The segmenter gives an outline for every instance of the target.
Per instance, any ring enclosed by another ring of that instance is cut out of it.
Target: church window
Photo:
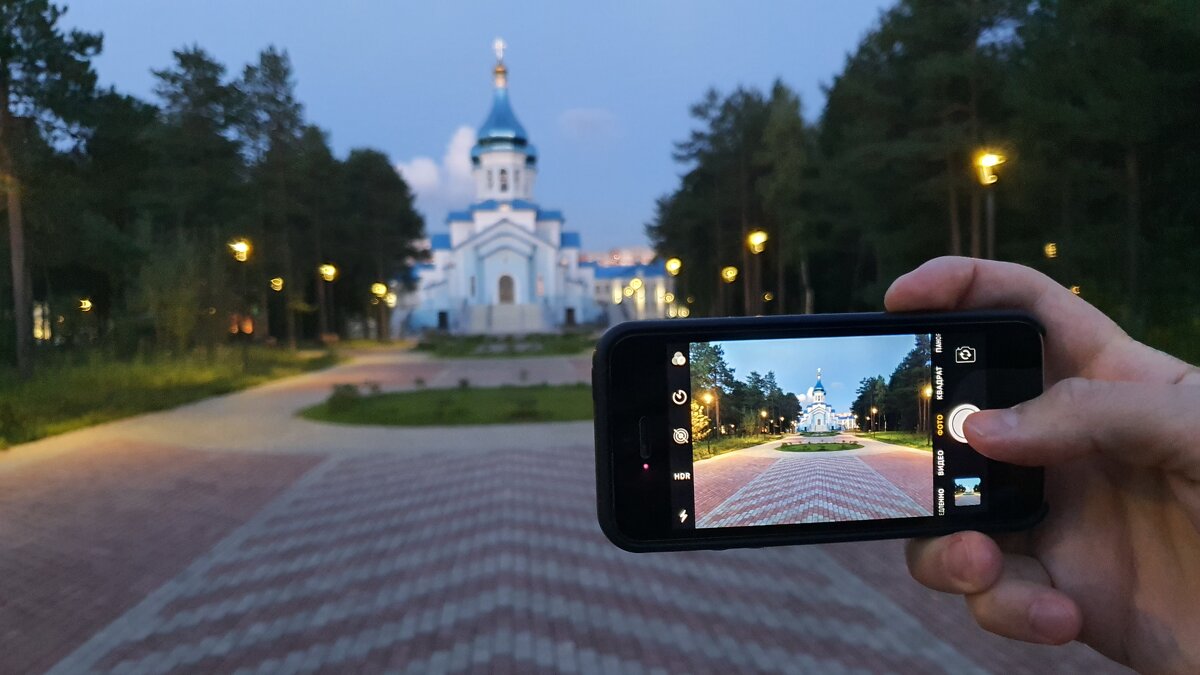
[[[518,192],[520,191],[520,187],[521,173],[520,169],[515,169],[513,183],[514,191]]]
[[[499,174],[499,191],[503,193],[508,191],[508,175],[506,169],[500,169]]]
[[[540,275],[538,275],[536,285],[536,291],[538,297],[543,297],[545,294],[545,285],[543,277]]]
[[[476,295],[476,278],[473,274],[470,278],[470,296],[473,297]]]
[[[488,170],[486,174],[487,178],[487,189],[493,189],[493,170]]]

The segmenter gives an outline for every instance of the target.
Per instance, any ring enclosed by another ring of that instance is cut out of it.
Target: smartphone
[[[973,451],[962,433],[964,419],[981,409],[1010,407],[1042,392],[1042,328],[1034,318],[1014,311],[934,314],[848,314],[624,322],[612,328],[600,339],[593,359],[598,517],[602,530],[617,546],[632,551],[715,549],[937,535],[960,530],[1007,531],[1032,527],[1045,513],[1042,469],[995,462]]]

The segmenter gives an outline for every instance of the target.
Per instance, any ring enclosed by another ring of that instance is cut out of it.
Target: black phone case
[[[612,476],[608,455],[607,411],[609,355],[613,346],[627,335],[664,330],[676,332],[685,327],[698,331],[714,328],[755,330],[832,328],[841,329],[883,327],[901,329],[906,327],[935,324],[959,327],[982,323],[1017,322],[1032,326],[1044,337],[1045,329],[1037,319],[1025,312],[1004,310],[940,313],[887,313],[883,312],[812,315],[794,315],[631,321],[620,323],[606,331],[598,341],[593,357],[592,377],[594,418],[597,508],[599,525],[610,541],[621,549],[632,552],[654,552],[696,550],[710,550],[927,537],[949,534],[966,529],[954,523],[921,525],[908,528],[889,528],[885,531],[845,533],[832,532],[780,535],[740,535],[736,538],[713,541],[693,540],[634,540],[624,536],[616,524]],[[1043,497],[1041,508],[1029,518],[974,529],[995,533],[1025,530],[1035,525],[1045,517],[1048,509]]]

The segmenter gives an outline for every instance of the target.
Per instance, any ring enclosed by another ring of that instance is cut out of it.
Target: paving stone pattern
[[[926,504],[920,504],[856,456],[803,456],[779,459],[719,505],[707,512],[698,511],[697,527],[714,527],[825,522],[927,516],[931,515],[931,490],[927,492]]]
[[[385,389],[458,382],[576,381],[587,375],[581,359],[521,359],[502,366],[467,362],[434,363],[409,353],[371,353],[339,368],[11,449],[0,455],[0,673],[460,673],[1044,673],[1125,673],[1083,647],[1034,647],[992,636],[975,627],[959,598],[933,593],[908,579],[899,542],[670,554],[628,554],[607,543],[596,524],[589,423],[441,429],[392,429],[318,424],[294,418],[295,410],[319,402],[337,381],[379,381]],[[729,481],[710,496],[723,501],[744,485]],[[904,488],[882,463],[876,469]]]

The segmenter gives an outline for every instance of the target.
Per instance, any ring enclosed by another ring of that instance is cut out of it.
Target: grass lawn
[[[780,439],[782,435],[774,435],[766,436],[757,435],[746,437],[714,437],[710,444],[707,439],[693,442],[693,462],[721,454],[754,446],[767,442]]]
[[[334,354],[324,351],[289,351],[255,346],[249,352],[249,370],[243,373],[240,349],[220,349],[211,360],[201,353],[180,358],[160,357],[123,361],[92,354],[78,362],[40,363],[34,379],[28,382],[19,382],[12,371],[0,371],[0,448],[141,413],[169,408],[207,397],[227,393],[275,379],[333,365],[337,360]]]
[[[824,452],[857,449],[864,447],[862,444],[850,442],[844,442],[840,443],[817,443],[783,444],[776,449],[783,451],[792,452]]]
[[[583,384],[576,385],[481,388],[435,389],[367,395],[358,394],[342,389],[325,402],[302,411],[301,416],[311,420],[346,424],[406,426],[443,426],[587,420],[592,418],[591,388]]]
[[[574,355],[591,350],[595,345],[596,337],[589,333],[566,333],[500,337],[492,336],[467,336],[429,335],[421,339],[416,346],[416,350],[425,351],[441,358],[507,358],[527,356]]]
[[[870,434],[863,432],[856,433],[857,436],[872,438],[879,441],[924,450],[932,450],[931,436],[927,433],[910,432],[906,431],[886,431]]]

